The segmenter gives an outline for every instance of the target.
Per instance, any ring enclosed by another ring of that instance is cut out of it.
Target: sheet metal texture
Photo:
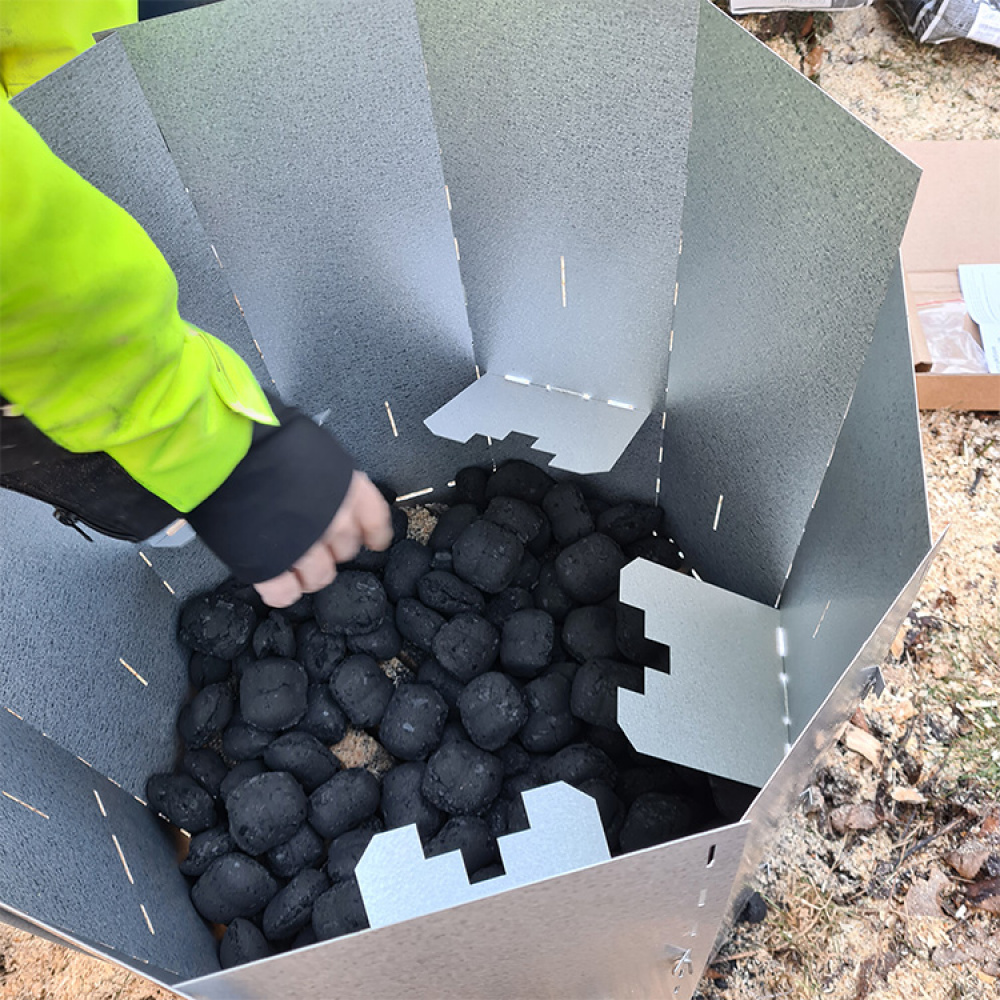
[[[775,609],[638,558],[621,571],[620,600],[645,612],[645,636],[670,648],[670,674],[645,668],[643,693],[618,689],[618,722],[634,747],[643,753],[761,788],[782,759],[785,743],[781,668],[776,639],[779,615]]]
[[[708,2],[701,6],[691,135],[666,425],[662,501],[682,549],[707,581],[773,606],[787,575],[870,343],[918,180],[918,169]],[[724,498],[717,525],[715,516],[720,496]]]
[[[174,719],[187,689],[186,657],[175,640],[177,604],[159,577],[144,564],[134,547],[95,534],[93,543],[54,520],[50,508],[20,494],[0,490],[0,604],[4,626],[0,631],[0,709],[9,708],[71,753],[80,756],[134,794],[142,795],[147,777],[157,770],[171,770],[176,750]],[[141,676],[142,682],[122,664],[122,660]]]
[[[880,665],[884,660],[901,624],[912,607],[924,578],[940,547],[943,535],[923,559],[823,702],[795,741],[790,751],[754,801],[744,817],[750,828],[741,866],[733,885],[733,892],[717,945],[728,932],[740,910],[749,884],[776,835],[780,824],[797,806],[797,800],[808,783],[818,763],[834,743],[856,708],[867,685],[872,667]]]
[[[696,0],[673,0],[668,4],[582,0],[549,6],[530,0],[488,0],[473,4],[417,0],[421,35],[478,363],[493,375],[514,375],[606,399],[617,399],[647,410],[662,409],[684,187],[697,14]]]
[[[155,120],[117,36],[111,35],[13,100],[14,107],[36,128],[55,154],[138,220],[160,249],[178,279],[180,314],[188,321],[220,338],[241,355],[265,387],[271,383],[209,240],[189,198]]]
[[[787,638],[785,669],[789,679],[789,710],[793,737],[802,730],[929,549],[930,537],[914,381],[900,268],[894,270],[853,400],[798,551],[779,607]]]
[[[688,1000],[707,958],[741,856],[747,828],[739,823],[379,930],[372,930],[182,984],[179,989],[200,1000],[306,1000],[369,997],[408,997],[432,1000],[533,1000],[545,996],[587,998],[638,996]],[[677,949],[690,950],[690,964],[680,963],[679,978]]]
[[[327,425],[369,473],[402,493],[446,482],[475,449],[436,439],[421,421],[467,385],[476,374],[413,8],[404,0],[361,0],[353,4],[309,0],[231,0],[122,29],[121,38],[200,216],[219,254],[282,397],[314,414],[330,409]]]
[[[9,712],[0,711],[0,860],[0,904],[79,941],[86,947],[108,949],[116,961],[126,961],[141,973],[169,981],[218,968],[213,938],[190,904],[186,882],[177,869],[175,846],[166,826],[133,797]]]

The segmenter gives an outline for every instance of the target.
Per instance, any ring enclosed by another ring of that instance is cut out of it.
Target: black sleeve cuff
[[[206,545],[244,582],[257,584],[287,571],[325,532],[348,491],[354,469],[353,460],[332,436],[299,411],[271,398],[273,408],[281,427],[256,425],[250,450],[226,481],[207,499],[185,516]]]

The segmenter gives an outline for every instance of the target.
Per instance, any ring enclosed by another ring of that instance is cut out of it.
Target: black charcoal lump
[[[226,803],[229,819],[230,833],[240,849],[250,855],[259,855],[288,840],[305,821],[307,813],[307,797],[298,782],[288,772],[267,772],[248,779],[233,790]]]
[[[626,549],[629,559],[642,558],[671,569],[680,569],[684,563],[677,543],[661,535],[644,538],[631,544]]]
[[[228,724],[233,712],[233,698],[228,686],[223,683],[209,685],[197,693],[181,710],[178,717],[178,730],[182,740],[188,747],[195,748],[202,747]]]
[[[264,866],[252,858],[238,852],[233,852],[215,860],[192,887],[191,897],[195,907],[202,916],[210,922],[227,924],[239,917],[252,917],[261,912],[277,891],[279,885]]]
[[[382,584],[373,573],[354,570],[342,570],[331,584],[313,596],[313,603],[317,622],[323,631],[346,635],[371,632],[381,624],[388,610],[388,601]]]
[[[197,877],[203,874],[215,859],[237,850],[237,846],[233,840],[227,828],[223,826],[218,826],[196,834],[189,840],[187,856],[180,866],[181,873],[190,877]]]
[[[551,539],[551,530],[547,519],[539,507],[511,497],[497,496],[490,501],[484,514],[484,519],[505,528],[516,536],[529,552],[538,555],[544,553]]]
[[[268,957],[272,954],[272,950],[260,929],[251,921],[244,918],[236,918],[228,926],[220,944],[219,955],[221,968],[226,969]]]
[[[500,791],[503,779],[503,766],[498,758],[468,742],[456,741],[442,746],[428,760],[421,787],[424,797],[433,805],[450,815],[479,815],[487,810]]]
[[[490,671],[472,680],[465,688],[458,700],[458,706],[463,726],[474,744],[486,750],[495,751],[510,741],[524,724],[528,716],[528,709],[524,696],[511,679],[502,673]]]
[[[521,587],[510,586],[494,596],[487,602],[484,614],[486,619],[498,629],[502,629],[511,616],[520,611],[532,608],[534,604],[531,592]]]
[[[263,912],[261,924],[265,937],[272,942],[279,942],[291,938],[303,928],[311,923],[312,909],[317,898],[329,888],[329,881],[323,872],[306,868],[295,876],[271,898]]]
[[[461,851],[467,872],[471,874],[486,866],[499,861],[498,845],[487,824],[482,818],[471,816],[455,816],[450,819],[427,845],[425,849],[425,857],[434,857],[456,851]]]
[[[550,614],[556,622],[562,622],[575,606],[575,602],[558,583],[557,573],[554,562],[547,562],[541,566],[538,580],[532,592],[534,606]]]
[[[558,545],[564,547],[586,536],[595,530],[595,522],[579,487],[572,483],[561,483],[552,487],[545,495],[542,502],[542,509],[549,519],[553,538]]]
[[[393,695],[392,683],[373,658],[366,655],[355,655],[346,659],[337,671],[330,683],[331,693],[352,723],[363,728],[378,726]]]
[[[240,715],[245,722],[264,730],[282,730],[291,727],[304,716],[307,708],[308,676],[304,668],[293,660],[269,657],[259,661],[245,669],[240,685]]]
[[[626,559],[619,545],[607,535],[596,532],[560,551],[555,561],[557,581],[566,593],[579,602],[585,604],[596,604],[615,594],[618,586],[620,570],[625,566]]]
[[[270,770],[287,772],[295,778],[306,792],[312,792],[340,770],[340,763],[327,747],[315,737],[305,732],[289,732],[280,736],[269,745],[263,756],[264,762]]]
[[[335,885],[320,896],[313,905],[312,924],[317,940],[321,941],[331,939],[367,928],[369,925],[361,894],[355,879],[349,879]]]
[[[231,661],[249,646],[256,623],[256,616],[250,604],[219,594],[209,594],[192,599],[183,606],[180,614],[178,636],[181,643],[195,651],[227,661]]]
[[[223,733],[222,738],[222,749],[224,754],[233,761],[246,761],[256,759],[262,756],[264,751],[277,734],[272,731],[259,729],[237,718],[233,720]]]
[[[616,613],[603,605],[577,607],[568,614],[563,625],[561,637],[563,647],[573,658],[581,662],[595,658],[615,658],[618,654]]]
[[[694,821],[694,811],[689,800],[680,796],[651,792],[639,796],[628,810],[620,836],[621,849],[625,852],[635,851],[681,837],[690,832]]]
[[[398,656],[402,648],[402,637],[397,629],[393,617],[387,616],[382,624],[372,632],[347,636],[347,648],[353,654],[364,654],[380,661],[388,660]]]
[[[305,822],[290,839],[268,851],[266,855],[267,866],[273,874],[282,879],[291,878],[303,869],[314,867],[320,863],[324,855],[324,840]]]
[[[479,518],[479,511],[475,505],[459,503],[450,507],[441,514],[429,538],[428,545],[433,552],[447,551],[451,550],[455,542],[465,529]]]
[[[370,828],[360,827],[340,835],[331,842],[327,854],[326,873],[330,881],[335,884],[353,877],[357,865],[376,831]]]
[[[500,648],[500,659],[505,670],[514,676],[528,678],[537,676],[552,660],[555,638],[555,625],[551,616],[543,611],[532,608],[518,611],[509,617],[503,627]]]
[[[532,753],[553,753],[570,743],[579,732],[580,724],[572,714],[570,708],[571,681],[559,672],[550,671],[526,684],[523,692],[528,708],[528,715],[524,725],[518,733],[518,739],[525,749]]]
[[[621,832],[626,814],[624,805],[615,793],[610,784],[600,779],[587,779],[579,784],[579,789],[594,798],[597,804],[602,824],[611,850],[615,850],[618,846]]]
[[[545,495],[554,485],[554,480],[540,468],[522,460],[512,460],[499,467],[488,480],[485,493],[486,500],[498,496],[506,496],[513,497],[532,504],[540,504]]]
[[[328,746],[339,742],[345,736],[347,729],[347,718],[335,699],[327,684],[314,684],[309,686],[307,694],[307,706],[306,713],[298,723],[295,729],[311,734]]]
[[[222,782],[228,773],[228,768],[218,753],[208,747],[186,751],[181,762],[181,771],[193,778],[215,798],[219,795]]]
[[[454,571],[461,578],[486,593],[496,594],[510,585],[520,565],[525,549],[515,534],[500,526],[487,520],[477,520],[468,526],[455,542],[452,550]]]
[[[660,526],[662,518],[662,510],[655,506],[637,504],[633,502],[625,502],[602,512],[597,519],[597,530],[610,537],[623,547],[636,542],[643,537],[652,535]]]
[[[440,810],[425,799],[421,790],[426,767],[424,763],[413,762],[399,765],[389,771],[383,778],[382,789],[381,811],[387,828],[392,829],[416,823],[421,838],[425,840],[436,832],[443,820]]]
[[[216,657],[197,652],[193,652],[189,661],[188,673],[190,681],[196,688],[200,688],[227,680],[231,672],[231,662]]]
[[[250,778],[263,773],[265,769],[262,760],[256,758],[250,760],[240,761],[232,768],[220,786],[220,797],[223,803],[227,803],[232,793],[237,787]]]
[[[486,489],[490,474],[487,470],[477,467],[468,467],[461,470],[455,476],[454,499],[455,505],[469,503],[481,508],[486,504]]]
[[[421,602],[427,607],[447,616],[451,616],[464,612],[475,612],[482,613],[485,607],[485,600],[480,592],[476,588],[460,579],[452,573],[433,569],[418,581],[417,593]]]
[[[442,666],[465,683],[492,668],[499,650],[500,638],[496,628],[482,616],[471,612],[463,612],[444,624],[436,634],[432,646],[433,655]]]
[[[617,771],[611,759],[599,749],[583,743],[578,743],[565,747],[544,763],[540,769],[539,776],[543,783],[562,781],[575,786],[592,779],[599,779],[613,786],[617,776]]]
[[[576,717],[594,725],[611,729],[617,728],[618,694],[619,687],[641,692],[643,683],[643,671],[641,667],[608,659],[595,659],[585,662],[577,671],[573,681],[571,695],[571,710]]]
[[[327,682],[346,654],[345,636],[323,632],[314,620],[300,624],[296,632],[296,654],[294,658],[304,667],[312,683]]]
[[[389,601],[396,603],[402,597],[416,597],[418,580],[430,570],[431,550],[413,539],[405,539],[392,546],[383,575],[383,585]]]
[[[396,758],[411,761],[425,759],[439,743],[448,715],[448,707],[444,700],[432,686],[416,683],[403,685],[395,690],[385,710],[379,729],[379,742]]]
[[[251,646],[256,657],[261,658],[268,656],[274,656],[292,658],[296,655],[296,637],[292,625],[285,616],[277,612],[272,612],[267,618],[258,625],[253,635]]]
[[[434,657],[424,657],[421,661],[416,677],[418,683],[431,686],[441,695],[450,710],[457,709],[457,701],[465,686],[461,680],[449,671],[443,668]]]
[[[146,797],[149,804],[176,826],[192,834],[200,833],[213,827],[217,820],[214,799],[195,779],[186,774],[153,774],[146,783]]]
[[[442,615],[413,598],[403,598],[396,604],[395,621],[396,627],[403,638],[425,652],[431,651],[434,638],[446,620]]]
[[[380,802],[380,791],[377,779],[364,768],[350,768],[340,772],[313,792],[308,802],[308,817],[310,825],[325,838],[333,838],[355,827],[375,814]]]

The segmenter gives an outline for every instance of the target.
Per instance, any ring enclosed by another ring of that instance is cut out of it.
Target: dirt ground
[[[949,534],[885,669],[887,690],[878,702],[869,700],[814,777],[812,802],[788,818],[758,881],[768,907],[763,922],[739,925],[706,975],[699,995],[705,1000],[831,997],[837,1000],[957,1000],[1000,996],[1000,596],[1000,418],[935,412],[921,417],[929,500],[934,533],[950,524]],[[753,15],[742,23],[888,140],[1000,138],[1000,51],[965,41],[930,48],[914,43],[887,9],[876,7],[830,15]],[[0,999],[5,1000],[164,1000],[170,995],[107,964],[0,926]]]

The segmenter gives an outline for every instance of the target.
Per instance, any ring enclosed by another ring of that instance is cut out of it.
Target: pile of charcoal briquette
[[[177,773],[151,777],[146,792],[151,806],[192,836],[181,871],[192,880],[193,904],[206,921],[227,926],[219,950],[224,968],[368,926],[353,870],[374,832],[416,823],[427,857],[459,849],[474,882],[503,873],[496,838],[528,827],[520,792],[561,779],[595,797],[612,854],[634,851],[740,817],[752,790],[635,753],[615,722],[618,687],[642,691],[642,664],[668,670],[668,650],[644,639],[642,614],[617,603],[618,572],[634,557],[683,570],[681,555],[663,527],[660,508],[629,503],[609,505],[572,482],[555,483],[543,470],[516,460],[494,471],[462,469],[426,544],[409,537],[406,511],[393,508],[395,541],[387,553],[364,551],[326,589],[282,611],[267,609],[251,589],[232,581],[187,603],[180,614],[179,638],[192,651],[189,670],[195,692],[179,714],[178,727],[185,750]],[[391,767],[342,766],[337,745],[361,729],[391,756]]]

